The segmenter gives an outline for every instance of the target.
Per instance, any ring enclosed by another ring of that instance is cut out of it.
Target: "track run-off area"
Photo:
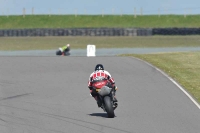
[[[138,59],[129,57],[72,57],[28,56],[15,56],[11,57],[7,56],[0,56],[0,133],[88,133],[196,133],[200,132],[200,109],[194,103],[181,89],[162,73],[152,66]],[[94,70],[95,64],[102,63],[107,71],[108,70],[114,78],[118,87],[117,98],[119,102],[119,107],[115,110],[116,118],[107,118],[106,113],[102,109],[98,108],[96,102],[89,94],[89,90],[87,86],[89,76]]]

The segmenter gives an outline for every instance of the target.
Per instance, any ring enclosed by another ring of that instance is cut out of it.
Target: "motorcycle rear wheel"
[[[110,97],[109,96],[105,96],[104,99],[105,108],[108,116],[108,118],[114,118],[115,116],[112,102]]]
[[[57,50],[56,53],[56,55],[62,55],[62,52],[59,50]]]

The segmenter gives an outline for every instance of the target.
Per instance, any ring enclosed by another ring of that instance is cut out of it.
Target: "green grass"
[[[128,36],[122,37],[88,37],[90,36],[84,37],[76,36],[74,37],[70,36],[66,36],[64,37],[1,37],[0,40],[0,49],[1,51],[6,50],[41,50],[56,49],[70,42],[72,50],[73,49],[86,49],[86,48],[88,44],[92,44],[96,45],[97,48],[125,48],[123,47],[130,48],[139,48],[152,47],[150,48],[159,47],[190,47],[194,46],[195,47],[200,46],[200,37],[198,36],[160,36],[136,37],[126,37]]]
[[[200,103],[200,58],[200,52],[182,52],[178,53],[168,53],[148,54],[141,55],[137,54],[133,54],[123,55],[124,56],[133,56],[139,58],[148,62],[162,70],[170,76],[175,80],[182,86]]]
[[[131,28],[138,28],[138,27],[142,28],[171,27],[200,27],[200,15],[188,15],[185,19],[184,15],[161,15],[160,17],[156,15],[151,15],[137,16],[137,18],[134,18],[134,15],[125,15],[121,16],[119,15],[106,15],[103,17],[100,15],[78,15],[76,18],[75,15],[50,15],[52,16],[46,15],[26,15],[25,17],[21,16],[0,16],[0,29],[13,29],[34,28],[81,28],[92,27],[96,28],[101,27],[110,27]]]

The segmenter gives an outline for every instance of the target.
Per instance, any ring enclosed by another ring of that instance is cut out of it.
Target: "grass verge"
[[[150,47],[148,48],[160,47],[158,48],[165,47],[199,47],[200,45],[200,40],[199,36],[147,36],[143,37],[141,36],[131,37],[127,36],[123,37],[96,37],[84,36],[86,37],[77,36],[71,37],[73,36],[67,36],[63,37],[1,37],[0,40],[0,49],[1,51],[6,50],[6,51],[23,50],[41,50],[56,49],[70,42],[72,50],[73,49],[86,49],[86,48],[88,44],[92,44],[96,45],[97,48],[125,48],[123,47],[130,48],[143,48]]]
[[[182,86],[200,103],[200,81],[199,83],[200,77],[200,52],[180,52],[176,53],[168,53],[148,54],[141,55],[137,54],[133,54],[121,55],[124,56],[133,56],[139,58],[148,62],[162,70],[166,73],[176,81]]]

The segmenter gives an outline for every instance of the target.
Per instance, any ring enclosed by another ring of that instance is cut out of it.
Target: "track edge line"
[[[200,109],[200,105],[198,103],[186,90],[173,79],[167,74],[163,71],[155,66],[146,61],[143,60],[135,57],[130,57],[133,58],[134,58],[145,63],[150,66],[154,68],[161,73],[166,77],[180,89],[192,102],[196,105],[198,109]]]

